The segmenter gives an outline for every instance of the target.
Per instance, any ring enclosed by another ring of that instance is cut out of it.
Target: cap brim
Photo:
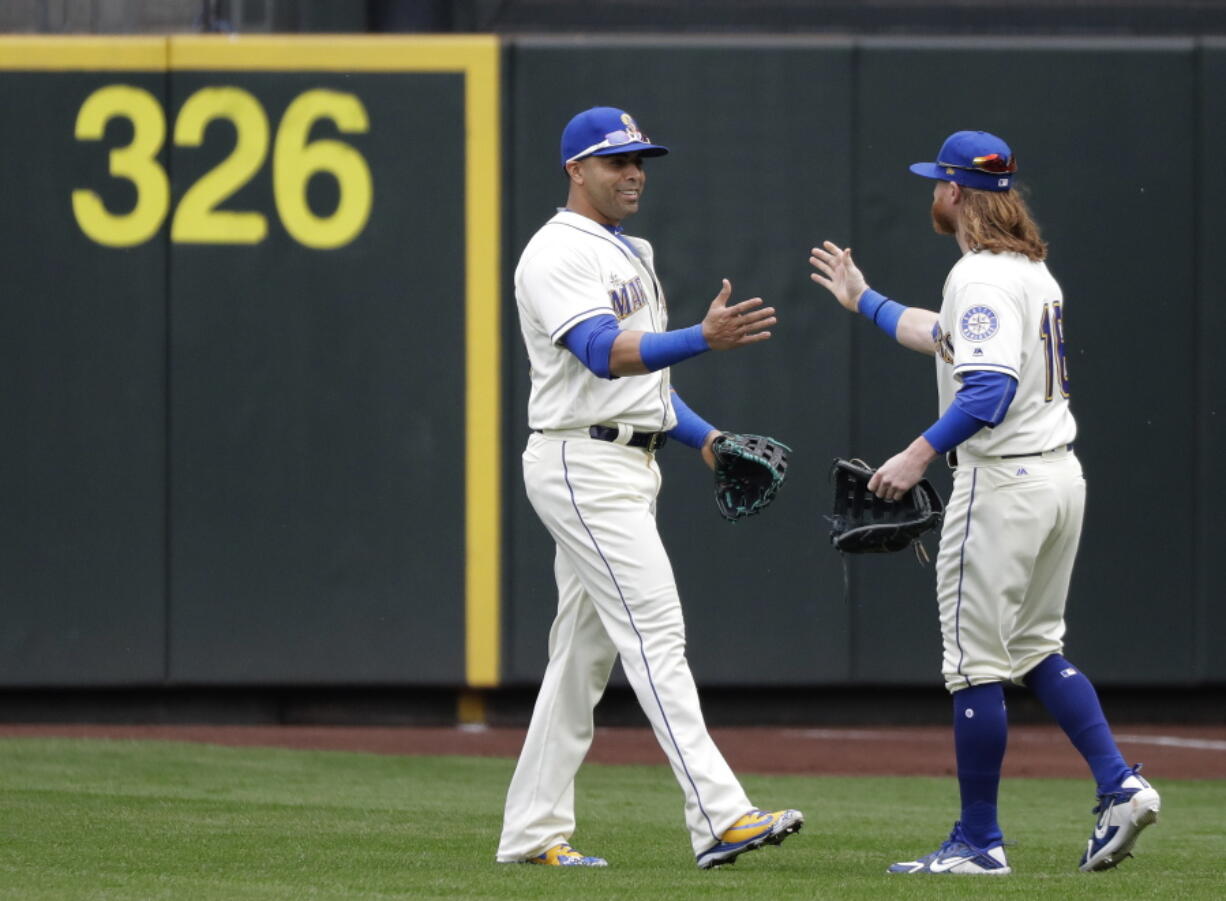
[[[1011,190],[1012,173],[993,174],[962,169],[953,169],[934,163],[916,163],[909,167],[910,171],[923,177],[944,181],[954,182],[963,186],[981,190],[1001,192]]]
[[[939,166],[934,163],[921,162],[910,165],[910,171],[923,177],[940,180],[954,180],[946,172],[944,167]]]
[[[669,151],[665,146],[641,142],[632,142],[625,144],[601,149],[589,155],[594,156],[638,152],[645,157],[668,155]]]

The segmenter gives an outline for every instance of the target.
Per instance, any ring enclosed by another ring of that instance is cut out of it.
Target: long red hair
[[[1043,261],[1047,255],[1047,243],[1042,240],[1039,229],[1025,201],[1016,188],[1003,192],[979,190],[962,186],[961,223],[964,236],[970,249],[997,252],[1015,252],[1026,256],[1033,261]]]

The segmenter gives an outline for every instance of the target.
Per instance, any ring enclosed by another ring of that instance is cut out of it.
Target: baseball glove
[[[926,561],[927,555],[919,541],[924,533],[940,526],[943,520],[944,504],[936,489],[925,479],[916,484],[903,498],[895,501],[885,500],[870,492],[867,485],[876,470],[861,461],[836,458],[830,474],[835,487],[833,515],[826,518],[832,523],[830,539],[835,548],[845,553],[880,553],[900,551],[913,544],[920,559]]]
[[[723,433],[713,441],[712,450],[715,460],[715,500],[721,516],[731,522],[760,512],[773,500],[786,476],[790,448],[772,438],[749,434]]]

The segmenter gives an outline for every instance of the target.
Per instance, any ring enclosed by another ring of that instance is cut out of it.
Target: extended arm
[[[729,306],[727,300],[731,293],[731,283],[724,278],[722,289],[712,302],[702,322],[688,328],[658,333],[618,329],[617,322],[612,314],[602,314],[580,322],[563,336],[564,344],[594,373],[603,378],[638,375],[659,370],[709,350],[727,350],[770,339],[769,327],[777,323],[774,307],[762,307],[762,298],[754,298]]]
[[[887,298],[869,287],[862,273],[853,261],[850,248],[843,249],[827,240],[821,248],[812,248],[809,261],[816,271],[810,274],[811,279],[829,290],[844,308],[864,315],[901,344],[915,351],[929,355],[935,352],[933,329],[939,318],[936,312],[920,308],[904,306]]]

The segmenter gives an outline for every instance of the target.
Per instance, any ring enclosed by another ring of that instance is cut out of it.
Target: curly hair
[[[964,188],[961,215],[961,224],[964,236],[971,249],[995,252],[1012,252],[1024,255],[1033,261],[1043,261],[1047,255],[1047,243],[1042,240],[1039,229],[1025,201],[1017,189],[1001,192]]]

